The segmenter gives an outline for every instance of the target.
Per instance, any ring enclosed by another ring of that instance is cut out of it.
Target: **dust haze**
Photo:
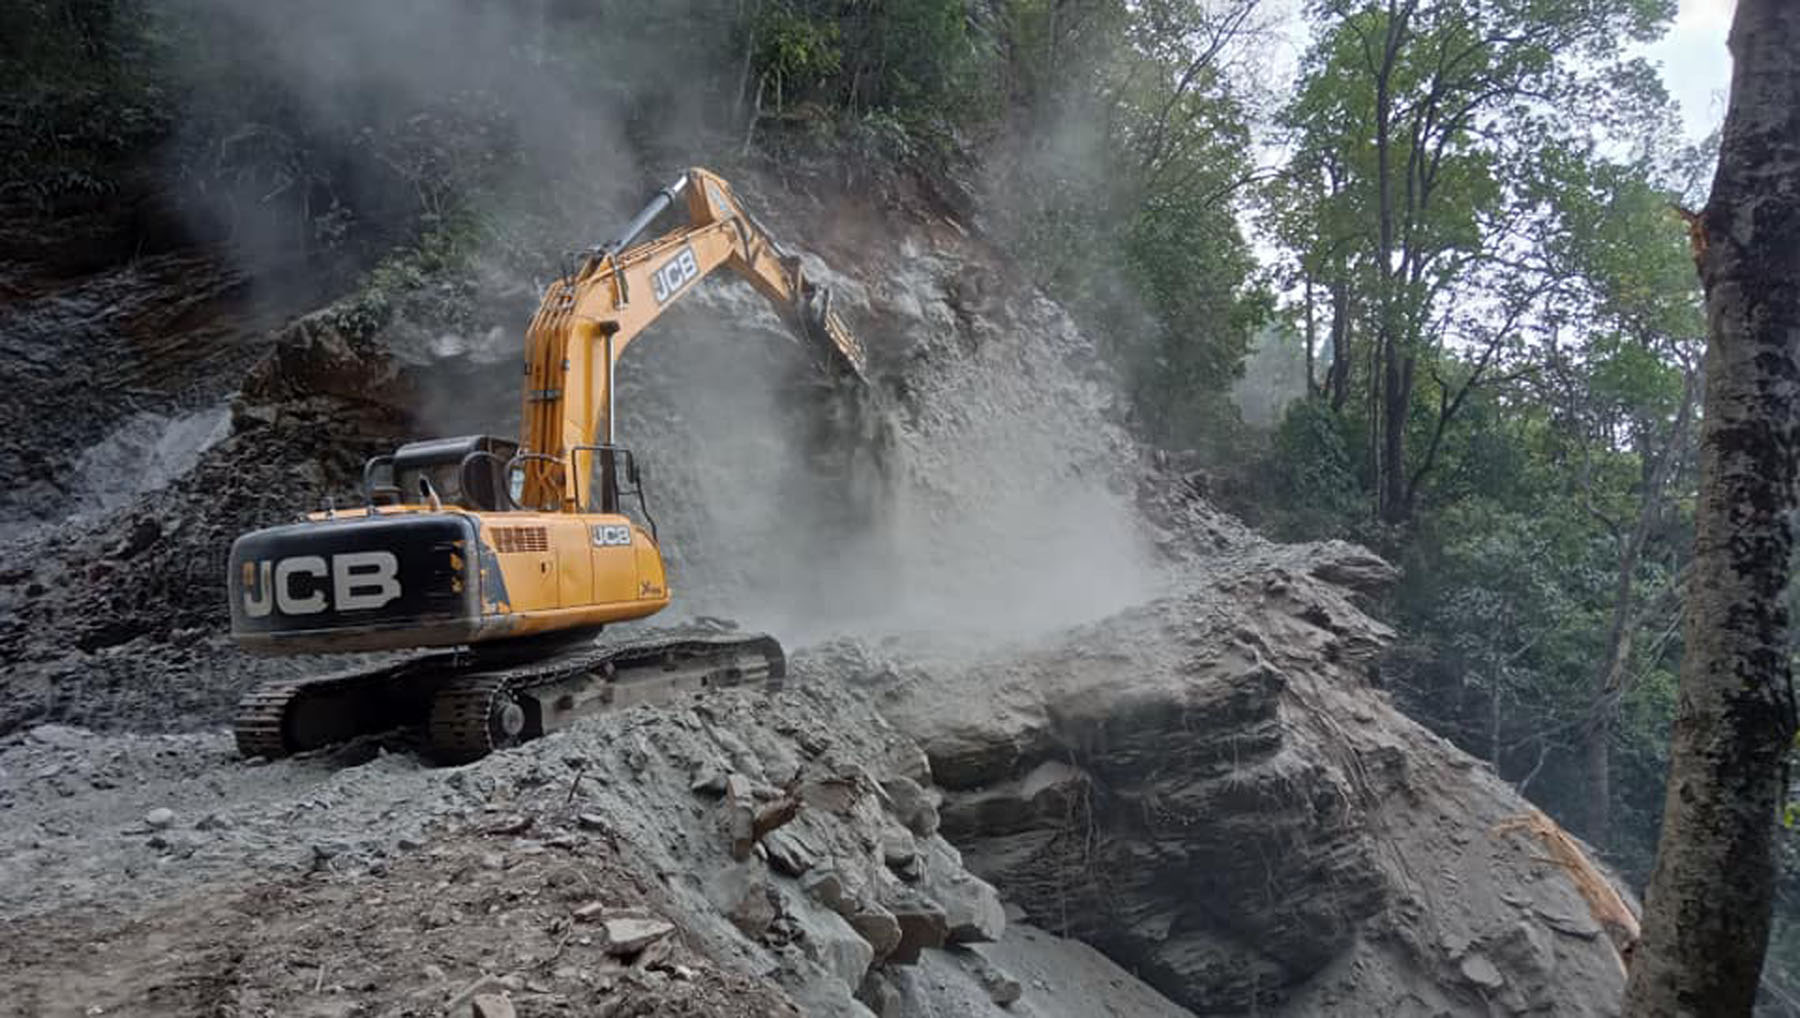
[[[897,248],[899,231],[842,244],[808,267],[836,284],[839,309],[870,348],[882,386],[903,367],[909,390],[893,404],[894,445],[879,483],[851,437],[835,431],[815,376],[772,309],[744,283],[712,278],[634,343],[621,360],[619,442],[638,452],[676,599],[669,615],[719,614],[798,643],[841,634],[933,633],[961,639],[1022,636],[1099,617],[1148,596],[1157,580],[1132,504],[1133,459],[1112,409],[1117,396],[1095,372],[1092,345],[1055,306],[1027,286],[991,287],[980,316],[1009,324],[1006,334],[972,335],[957,305],[969,288],[957,266],[970,255]],[[663,39],[614,17],[628,36],[579,57],[560,50],[549,4],[462,4],[451,0],[275,5],[239,0],[194,0],[271,53],[267,85],[291,94],[313,123],[366,126],[334,135],[347,144],[341,165],[361,168],[382,146],[368,132],[398,131],[446,98],[504,106],[512,155],[496,206],[533,205],[562,235],[506,238],[473,258],[476,313],[447,325],[395,322],[384,338],[442,391],[427,394],[425,413],[437,435],[481,430],[517,433],[517,350],[547,262],[571,247],[610,236],[666,176],[738,146],[708,126],[730,90],[668,89],[666,82],[716,80],[719,49]],[[784,209],[800,201],[751,173],[728,173],[745,201],[789,248],[816,252],[834,230],[829,209]],[[245,228],[247,258],[279,256],[280,232]]]

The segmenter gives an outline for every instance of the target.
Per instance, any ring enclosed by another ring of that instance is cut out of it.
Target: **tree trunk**
[[[1592,715],[1585,733],[1588,780],[1585,835],[1590,842],[1603,851],[1610,846],[1611,797],[1610,738],[1617,705],[1630,670],[1635,636],[1640,619],[1635,590],[1636,571],[1655,524],[1662,516],[1688,434],[1697,389],[1691,373],[1684,381],[1683,398],[1665,441],[1653,453],[1648,437],[1640,442],[1640,459],[1643,465],[1643,495],[1632,529],[1624,537],[1619,551],[1613,608],[1607,632],[1607,655],[1594,675]]]
[[[1332,319],[1330,337],[1333,358],[1328,369],[1327,386],[1330,392],[1330,404],[1333,412],[1340,412],[1348,395],[1352,357],[1350,338],[1349,287],[1344,267],[1340,264],[1331,284]]]
[[[1783,595],[1788,573],[1800,425],[1800,5],[1788,0],[1739,0],[1730,40],[1735,68],[1714,188],[1695,235],[1709,324],[1695,552],[1684,622],[1686,639],[1661,840],[1648,894],[1643,936],[1630,970],[1623,1011],[1634,1018],[1751,1015],[1770,925],[1774,878],[1772,831],[1783,790],[1779,767],[1796,728]]]

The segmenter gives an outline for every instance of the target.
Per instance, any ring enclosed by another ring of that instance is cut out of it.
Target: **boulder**
[[[796,923],[799,935],[797,939],[806,955],[844,983],[848,993],[861,985],[867,971],[875,958],[875,949],[851,924],[834,912],[799,895],[785,899],[786,910]]]
[[[1593,936],[1579,892],[1565,869],[1544,862],[1540,844],[1504,825],[1529,807],[1475,761],[1398,713],[1370,681],[1371,669],[1392,633],[1358,609],[1351,594],[1378,588],[1392,567],[1348,544],[1277,546],[1247,541],[1196,571],[1182,591],[1076,631],[1057,643],[895,683],[881,692],[883,714],[924,747],[941,793],[941,832],[981,882],[968,884],[925,843],[920,890],[940,907],[943,940],[990,939],[1006,928],[1000,893],[1031,922],[1095,946],[1183,1006],[1200,1013],[1321,1014],[1353,998],[1357,1014],[1401,1010],[1418,987],[1441,987],[1431,1006],[1457,1014],[1488,1001],[1570,1015],[1604,1014],[1592,1001],[1617,998],[1622,970],[1606,938]],[[940,918],[885,901],[903,926],[896,961],[936,937]]]

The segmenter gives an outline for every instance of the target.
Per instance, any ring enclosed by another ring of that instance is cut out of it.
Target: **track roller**
[[[516,745],[538,733],[527,704],[520,701],[506,677],[495,675],[472,675],[454,679],[440,686],[433,696],[428,727],[431,754],[442,763],[452,764],[472,762],[495,750]]]

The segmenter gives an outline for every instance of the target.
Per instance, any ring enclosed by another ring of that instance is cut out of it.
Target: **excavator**
[[[328,507],[295,523],[245,533],[232,546],[228,578],[234,641],[249,651],[271,655],[413,650],[398,661],[363,670],[261,684],[240,701],[234,731],[241,755],[273,759],[400,727],[423,728],[430,755],[446,763],[466,762],[606,710],[708,688],[758,682],[779,686],[786,660],[778,640],[723,624],[696,625],[618,641],[599,637],[604,626],[650,617],[668,606],[672,597],[639,463],[616,439],[615,367],[627,347],[666,310],[719,268],[729,268],[774,304],[833,388],[867,391],[866,353],[831,307],[829,290],[812,282],[715,173],[695,167],[658,193],[611,243],[590,249],[546,290],[526,332],[520,440],[478,435],[411,442],[364,465],[361,507]],[[686,224],[640,242],[659,215],[685,204]]]

